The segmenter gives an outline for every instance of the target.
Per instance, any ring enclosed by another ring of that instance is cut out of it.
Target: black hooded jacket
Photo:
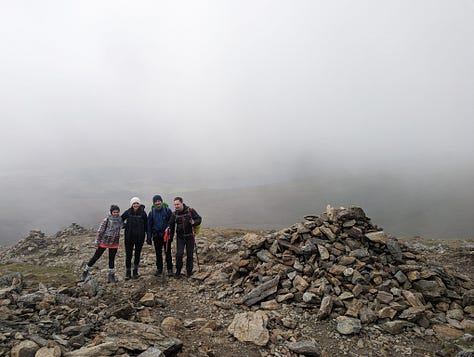
[[[139,209],[135,212],[132,207],[131,207],[124,212],[121,217],[124,223],[125,240],[139,242],[143,243],[145,239],[145,235],[147,234],[147,216],[144,205],[140,205]]]
[[[179,212],[175,210],[169,221],[170,233],[170,237],[173,238],[175,231],[178,238],[194,237],[194,228],[201,224],[202,218],[194,209],[187,206],[183,203],[183,211]],[[191,219],[194,220],[194,225],[191,224]]]

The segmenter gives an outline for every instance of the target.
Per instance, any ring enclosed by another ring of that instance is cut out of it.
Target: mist
[[[94,227],[113,202],[126,209],[131,196],[138,196],[146,203],[158,192],[171,204],[174,196],[180,195],[204,217],[204,225],[279,229],[300,221],[305,214],[322,212],[328,203],[334,206],[361,205],[376,224],[395,235],[425,235],[436,238],[472,238],[474,163],[474,65],[473,1],[364,2],[274,1],[139,2],[112,1],[71,3],[54,1],[3,4],[0,16],[1,83],[0,198],[0,245],[17,241],[33,228],[54,232],[73,222]]]

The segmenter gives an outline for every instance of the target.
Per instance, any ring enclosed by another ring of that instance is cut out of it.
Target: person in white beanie
[[[145,211],[145,206],[143,205],[138,197],[133,197],[130,201],[130,205],[131,207],[124,212],[121,217],[124,223],[125,233],[125,248],[126,258],[125,256],[126,274],[125,279],[128,280],[132,277],[132,258],[134,254],[133,274],[133,278],[137,280],[141,252],[145,241],[145,237],[147,234],[147,228],[148,224],[147,219],[147,215]]]

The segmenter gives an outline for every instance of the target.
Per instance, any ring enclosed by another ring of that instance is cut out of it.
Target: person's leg
[[[89,268],[93,266],[97,260],[101,257],[104,252],[106,248],[98,247],[95,252],[93,256],[89,261],[86,266],[87,267]]]
[[[125,279],[127,280],[131,278],[131,263],[133,252],[133,245],[134,247],[133,241],[129,240],[125,240],[125,254],[126,252],[125,259],[126,273],[126,277]]]
[[[109,269],[114,269],[115,267],[115,259],[118,249],[116,248],[109,248]]]
[[[115,275],[115,267],[114,269],[115,263],[115,259],[117,252],[118,249],[116,248],[109,248],[109,268],[108,281],[112,283],[114,283],[116,282]]]
[[[89,261],[84,268],[82,272],[81,279],[83,281],[85,281],[88,275],[88,270],[89,272],[90,266],[91,268],[100,257],[101,257],[105,250],[105,248],[98,247],[95,252],[93,256]]]
[[[133,278],[136,279],[138,278],[138,269],[140,261],[141,253],[143,245],[143,242],[136,242],[135,245],[135,252],[134,263],[133,274]]]
[[[168,276],[171,276],[172,274],[172,255],[171,248],[171,244],[169,241],[165,244],[164,245],[165,249],[165,253],[167,269]]]
[[[177,238],[176,241],[176,246],[177,250],[176,255],[176,277],[180,277],[183,264],[183,259],[185,243],[185,240],[181,238]]]
[[[194,238],[187,238],[186,241],[186,256],[187,254],[186,261],[186,271],[188,276],[192,275],[193,268],[193,264],[194,244]]]
[[[162,238],[160,238],[159,234],[156,234],[153,238],[154,248],[155,246],[156,260],[156,265],[157,271],[155,275],[161,275],[163,268],[163,261],[162,254],[163,242]]]

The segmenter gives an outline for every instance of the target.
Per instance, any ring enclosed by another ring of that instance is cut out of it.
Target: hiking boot
[[[111,283],[116,283],[115,273],[109,273],[108,276],[108,282]]]
[[[83,270],[81,277],[81,281],[85,281],[88,275],[88,270]]]
[[[187,277],[190,278],[193,274],[192,270],[191,272],[187,272]]]
[[[172,270],[168,270],[167,272],[167,276],[169,277],[173,276],[173,274]]]
[[[129,269],[127,269],[126,272],[125,280],[130,280],[131,278],[131,270]]]
[[[157,269],[155,273],[153,274],[156,276],[161,276],[163,272],[161,271],[163,270]]]
[[[138,279],[139,275],[138,274],[138,269],[133,269],[133,279]]]
[[[177,279],[181,279],[182,276],[181,273],[175,273],[174,277]]]

